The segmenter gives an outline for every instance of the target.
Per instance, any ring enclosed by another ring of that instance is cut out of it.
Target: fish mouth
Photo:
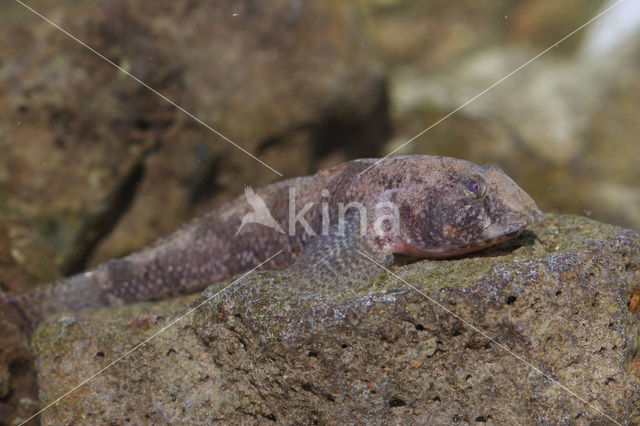
[[[542,219],[543,213],[536,207],[531,210],[523,213],[516,212],[510,213],[503,217],[500,221],[492,223],[483,231],[481,239],[477,241],[464,244],[442,244],[437,247],[425,248],[418,247],[401,238],[395,241],[393,252],[400,253],[425,258],[448,258],[468,254],[498,244],[516,237],[529,225]]]
[[[488,240],[499,239],[507,239],[512,238],[518,235],[528,226],[538,221],[542,218],[542,213],[536,206],[534,209],[524,212],[516,212],[510,213],[503,217],[500,221],[494,222],[487,227],[483,233],[483,238]]]

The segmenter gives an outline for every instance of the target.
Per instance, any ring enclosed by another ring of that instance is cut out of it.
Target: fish
[[[90,270],[44,285],[21,295],[0,294],[0,310],[31,330],[49,316],[168,297],[202,290],[209,285],[254,269],[288,270],[290,284],[317,291],[319,287],[331,283],[333,291],[340,291],[340,286],[358,285],[383,272],[376,265],[391,265],[399,255],[438,259],[465,255],[514,238],[542,215],[534,200],[497,165],[478,165],[462,159],[425,155],[410,155],[379,159],[371,158],[354,160],[309,176],[292,178],[255,189],[246,189],[245,194],[229,200],[177,228],[149,245],[126,256],[106,262]],[[265,262],[273,253],[281,253]]]

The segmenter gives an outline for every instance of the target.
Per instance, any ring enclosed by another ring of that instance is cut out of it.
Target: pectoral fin
[[[288,283],[302,291],[310,297],[326,295],[344,294],[345,288],[351,289],[370,286],[372,279],[384,272],[382,268],[374,263],[372,259],[382,265],[388,265],[394,260],[391,251],[378,248],[366,233],[361,232],[359,215],[351,215],[346,219],[343,228],[337,224],[330,227],[326,235],[319,235],[313,238],[304,248],[302,253],[295,263],[288,270]]]

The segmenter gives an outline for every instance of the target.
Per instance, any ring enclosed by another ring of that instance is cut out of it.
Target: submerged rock
[[[622,423],[640,422],[640,327],[638,307],[640,279],[640,233],[602,224],[582,217],[550,215],[515,240],[470,257],[445,261],[422,261],[396,267],[364,288],[320,289],[312,296],[287,285],[286,272],[266,272],[209,287],[193,304],[194,310],[174,324],[194,296],[83,313],[46,321],[34,332],[33,343],[42,405],[46,405],[166,326],[157,336],[45,411],[42,418],[45,424],[82,423],[252,422],[307,423],[379,423],[400,422],[428,424],[491,422],[499,424],[544,423],[605,423],[602,412]],[[230,282],[233,286],[217,295]]]
[[[0,291],[17,292],[32,289],[41,281],[50,281],[61,277],[53,262],[53,257],[38,234],[30,229],[25,222],[11,212],[0,208]],[[5,319],[0,311],[0,424],[15,417],[23,417],[38,407],[38,398],[35,373],[29,349],[28,338],[20,333],[18,327]]]

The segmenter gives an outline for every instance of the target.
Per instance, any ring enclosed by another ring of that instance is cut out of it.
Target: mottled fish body
[[[107,262],[91,270],[40,287],[28,293],[12,297],[0,293],[0,308],[20,317],[31,329],[46,317],[55,314],[163,298],[175,294],[199,291],[210,284],[250,270],[280,249],[281,253],[264,265],[261,269],[282,269],[291,266],[291,276],[299,285],[322,285],[322,281],[344,275],[354,279],[368,279],[370,274],[362,274],[357,278],[348,270],[368,270],[360,253],[364,251],[383,264],[391,263],[394,253],[436,258],[456,256],[485,248],[515,236],[541,215],[532,198],[495,165],[481,166],[459,159],[417,155],[413,156],[355,160],[310,176],[290,179],[260,188],[228,201],[185,224],[148,246],[125,257]]]

